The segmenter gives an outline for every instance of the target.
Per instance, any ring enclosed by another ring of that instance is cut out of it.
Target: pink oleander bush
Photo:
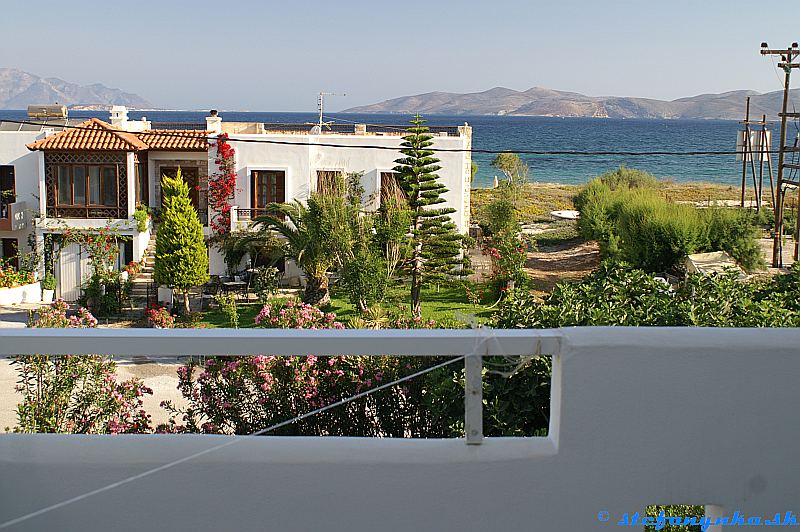
[[[244,357],[213,357],[204,361],[192,360],[178,370],[180,391],[189,404],[188,409],[179,409],[169,402],[161,403],[172,415],[170,424],[159,429],[170,432],[193,432],[247,434],[336,402],[414,372],[433,363],[431,359],[407,357],[333,356],[285,356],[260,355]],[[301,435],[391,436],[396,437],[425,436],[442,433],[441,420],[430,407],[436,396],[424,392],[438,378],[432,374],[375,393],[369,396],[281,428],[270,434]],[[326,313],[310,305],[291,301],[280,305],[265,305],[255,319],[257,326],[271,328],[344,329],[333,313]],[[397,322],[401,326],[430,326],[428,322]],[[459,408],[464,395],[458,397]]]
[[[136,378],[118,383],[115,362],[109,357],[94,355],[72,355],[62,356],[32,355],[16,357],[13,362],[19,377],[16,391],[24,396],[17,408],[18,424],[14,431],[19,432],[80,433],[103,434],[150,432],[150,416],[143,410],[143,397],[153,391]],[[69,305],[61,299],[37,311],[27,326],[34,328],[95,328],[98,322],[87,309],[79,308],[76,315],[68,316]]]

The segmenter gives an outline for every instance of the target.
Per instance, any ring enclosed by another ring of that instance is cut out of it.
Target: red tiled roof
[[[115,129],[111,125],[96,118],[92,118],[72,128],[68,128],[58,133],[39,140],[26,146],[31,150],[74,150],[133,151],[147,149],[147,144],[131,133]]]
[[[207,139],[209,132],[201,130],[148,130],[148,131],[137,133],[137,137],[148,145],[148,149],[157,150],[196,151],[206,151],[208,147],[208,141]]]
[[[208,132],[197,130],[153,130],[135,133],[119,130],[99,119],[93,118],[78,125],[27,145],[30,150],[101,151],[137,151],[150,149],[170,151],[206,151],[208,146]]]

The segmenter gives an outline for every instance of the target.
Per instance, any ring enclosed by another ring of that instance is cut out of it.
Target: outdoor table
[[[246,293],[244,293],[247,287],[247,283],[243,281],[228,281],[226,282],[222,282],[221,285],[225,293],[229,293],[232,292],[241,294],[246,296]]]

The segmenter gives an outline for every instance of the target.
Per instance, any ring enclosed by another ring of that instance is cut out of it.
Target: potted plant
[[[42,294],[42,302],[45,304],[50,304],[53,302],[56,285],[56,280],[53,274],[48,273],[44,277],[41,282]]]

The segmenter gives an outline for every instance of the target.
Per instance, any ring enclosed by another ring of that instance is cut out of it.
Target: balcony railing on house
[[[227,355],[231,353],[436,355],[465,357],[465,439],[409,439],[320,437],[239,437],[195,435],[105,436],[7,434],[0,437],[0,523],[17,522],[9,530],[94,530],[137,531],[150,522],[165,530],[287,530],[291,531],[522,530],[568,531],[609,530],[626,514],[643,513],[646,505],[704,505],[716,515],[744,514],[766,516],[798,511],[797,406],[800,402],[800,329],[607,328],[589,327],[558,330],[294,330],[0,329],[0,355],[47,353],[110,353],[121,355]],[[552,354],[551,405],[548,437],[481,439],[481,357]]]

